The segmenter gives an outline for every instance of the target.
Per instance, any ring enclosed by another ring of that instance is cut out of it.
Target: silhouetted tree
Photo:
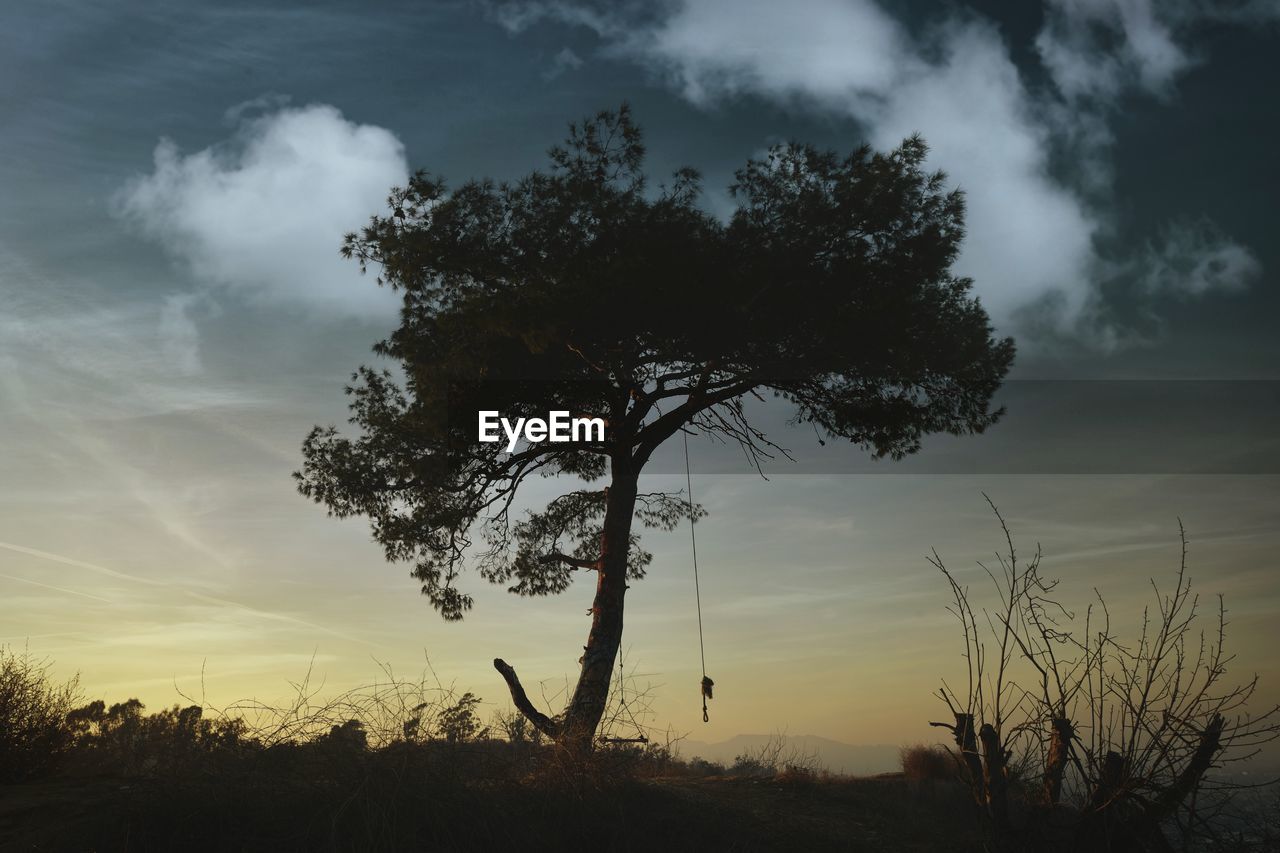
[[[412,562],[423,591],[446,620],[460,619],[473,602],[455,583],[468,560],[484,578],[525,596],[566,590],[576,569],[597,572],[592,622],[575,691],[562,717],[552,719],[533,708],[511,667],[495,659],[520,710],[542,731],[561,741],[587,745],[601,718],[622,632],[626,581],[642,577],[651,557],[638,546],[632,523],[670,529],[691,511],[677,494],[640,493],[637,478],[659,445],[682,430],[736,439],[756,464],[779,448],[747,420],[742,398],[768,391],[794,406],[795,419],[894,459],[916,451],[925,433],[978,433],[997,419],[989,403],[1013,359],[1013,341],[994,339],[987,315],[952,268],[963,233],[963,197],[923,169],[927,146],[915,136],[887,155],[862,147],[844,158],[800,144],[778,146],[738,171],[732,190],[739,206],[727,224],[699,208],[699,176],[686,168],[652,192],[645,183],[641,131],[625,107],[571,127],[566,146],[550,149],[550,168],[509,184],[477,179],[450,191],[441,179],[420,172],[389,197],[390,213],[347,237],[343,251],[404,296],[401,325],[373,351],[400,363],[404,378],[362,366],[348,389],[355,439],[318,426],[306,439],[299,489],[338,516],[367,515],[389,560]],[[513,420],[559,410],[606,420],[605,439],[564,443],[477,443],[477,415],[492,409]],[[562,474],[608,487],[572,489],[526,517],[514,518],[510,508],[521,484],[534,475]],[[471,547],[477,529],[488,547]]]

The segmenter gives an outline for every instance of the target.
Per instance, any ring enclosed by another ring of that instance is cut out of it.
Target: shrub
[[[66,715],[75,706],[79,693],[78,676],[63,683],[57,683],[49,675],[49,661],[31,657],[27,651],[17,653],[0,645],[0,782],[19,782],[50,771],[71,746],[73,737]]]
[[[752,778],[773,778],[782,773],[793,779],[804,776],[814,778],[825,770],[816,753],[802,750],[794,746],[788,746],[785,734],[777,733],[756,749],[750,749],[736,757],[728,772],[733,775]]]
[[[899,752],[902,771],[908,780],[919,782],[947,781],[956,778],[955,763],[951,755],[944,749],[938,746],[917,745],[903,747]]]
[[[688,763],[688,772],[692,775],[697,777],[716,776],[722,776],[726,774],[726,769],[723,763],[710,761],[700,757],[694,757]]]
[[[210,754],[241,749],[252,741],[243,720],[235,718],[206,719],[200,705],[176,706],[149,714],[144,714],[145,707],[139,699],[132,698],[108,707],[101,699],[71,710],[66,716],[66,723],[73,737],[77,768],[100,772],[109,770],[127,775],[181,773],[207,762]]]
[[[452,704],[441,709],[437,723],[440,737],[449,743],[464,743],[488,737],[489,729],[483,726],[475,709],[481,703],[481,699],[470,692],[466,693]]]

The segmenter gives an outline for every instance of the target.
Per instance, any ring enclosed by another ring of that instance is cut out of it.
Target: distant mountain
[[[686,759],[700,757],[706,760],[731,765],[737,756],[744,754],[756,755],[771,742],[780,738],[784,741],[781,756],[784,762],[789,755],[815,755],[822,766],[833,772],[855,775],[871,775],[900,770],[899,745],[853,745],[818,736],[808,735],[783,735],[741,734],[727,740],[714,743],[684,739],[679,745],[679,754]]]

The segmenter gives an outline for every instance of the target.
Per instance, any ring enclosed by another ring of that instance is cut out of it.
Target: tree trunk
[[[623,625],[623,613],[632,524],[638,489],[638,467],[627,451],[613,458],[611,484],[606,490],[606,505],[598,560],[593,567],[597,573],[597,586],[592,608],[592,623],[581,661],[581,671],[574,693],[561,719],[550,719],[537,710],[529,700],[513,668],[501,659],[494,659],[494,666],[507,683],[517,709],[538,729],[561,745],[577,752],[588,752],[606,707],[613,670],[620,648]]]
[[[1064,716],[1056,716],[1051,719],[1051,740],[1045,767],[1043,795],[1046,804],[1054,806],[1059,803],[1064,775],[1070,754],[1071,744],[1074,734],[1072,721]]]
[[[1008,785],[1006,759],[1003,746],[995,729],[989,724],[983,724],[978,736],[983,748],[983,779],[986,795],[986,803],[996,831],[1003,836],[1009,828]]]
[[[1174,813],[1182,802],[1199,788],[1205,774],[1210,768],[1214,759],[1221,750],[1221,736],[1226,723],[1221,714],[1215,714],[1198,738],[1197,746],[1187,764],[1168,788],[1158,797],[1151,811],[1156,820],[1162,819]]]
[[[580,749],[588,749],[605,710],[614,666],[621,644],[626,579],[632,523],[637,494],[637,473],[630,468],[629,460],[614,459],[612,470],[612,482],[606,492],[606,506],[597,576],[597,586],[592,608],[592,623],[582,658],[579,680],[565,713],[559,740],[563,744]]]
[[[1121,793],[1126,780],[1126,763],[1122,754],[1113,750],[1107,752],[1103,762],[1090,799],[1090,807],[1097,811],[1105,810]]]
[[[954,713],[955,723],[953,730],[955,741],[960,750],[961,757],[975,800],[980,804],[985,804],[982,763],[978,753],[976,733],[974,727],[975,722],[973,713]]]

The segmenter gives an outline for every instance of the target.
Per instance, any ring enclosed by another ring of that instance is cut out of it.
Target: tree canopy
[[[427,597],[446,619],[460,619],[473,602],[455,583],[468,558],[486,579],[527,595],[561,592],[576,569],[594,567],[605,511],[602,489],[577,488],[519,520],[510,511],[518,488],[531,475],[570,475],[589,485],[621,470],[633,477],[663,441],[682,429],[737,439],[757,461],[777,446],[747,420],[742,397],[770,392],[791,406],[796,420],[894,459],[916,451],[926,433],[979,433],[1000,415],[989,404],[1014,355],[1011,339],[997,340],[969,281],[951,272],[963,236],[964,198],[940,173],[925,171],[926,144],[915,136],[887,154],[861,147],[844,157],[803,144],[778,145],[740,169],[730,190],[738,206],[726,223],[699,206],[700,177],[686,167],[655,188],[646,180],[641,132],[626,107],[571,126],[567,143],[549,150],[550,167],[509,183],[473,179],[451,190],[441,178],[421,171],[391,193],[388,212],[346,238],[342,252],[404,296],[400,326],[373,350],[401,365],[403,377],[361,366],[348,390],[356,438],[319,426],[306,438],[299,489],[338,516],[367,515],[389,561],[410,561]],[[476,412],[483,409],[518,417],[544,416],[550,408],[606,419],[605,441],[529,444],[514,451],[476,441]],[[636,517],[645,526],[670,527],[688,512],[675,495],[639,494]],[[629,535],[628,573],[639,577],[649,559]],[[477,530],[486,546],[471,548]]]

